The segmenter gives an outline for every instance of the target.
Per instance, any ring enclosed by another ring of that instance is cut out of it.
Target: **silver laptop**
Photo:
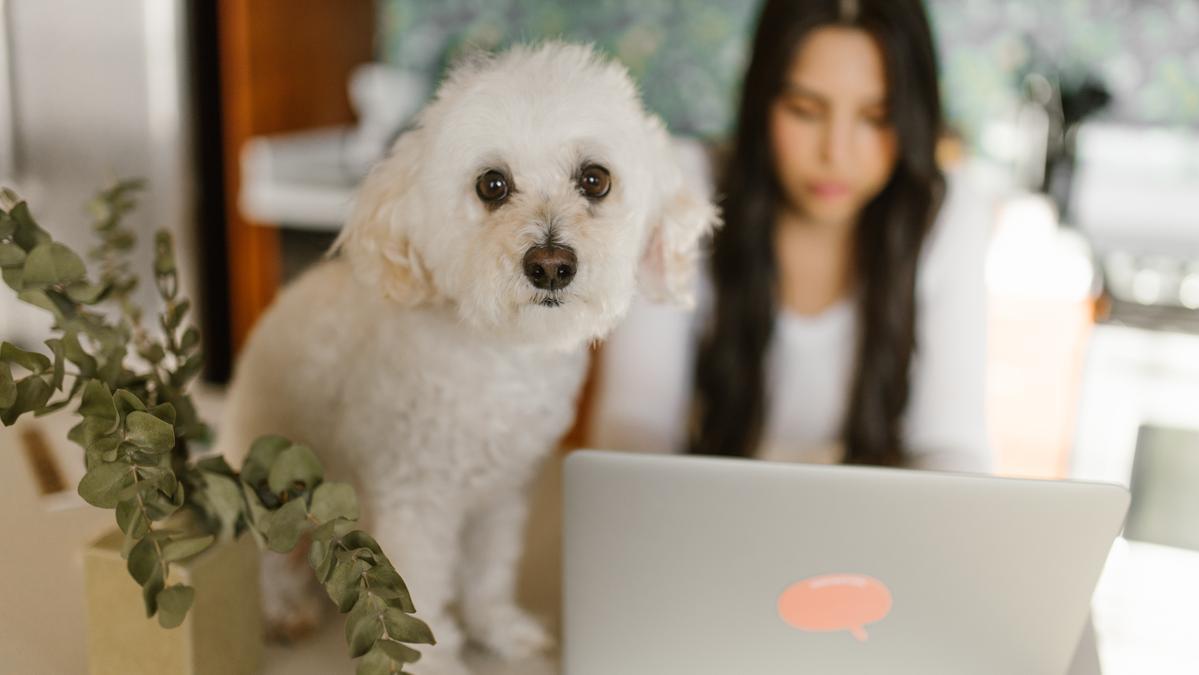
[[[860,675],[900,673],[926,675],[1062,675],[1069,665],[1089,610],[1089,601],[1114,538],[1119,533],[1130,499],[1125,488],[1108,484],[1038,481],[874,468],[781,464],[746,460],[581,451],[566,459],[563,675]]]

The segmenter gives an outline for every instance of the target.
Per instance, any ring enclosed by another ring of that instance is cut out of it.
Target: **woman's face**
[[[851,226],[859,212],[889,181],[897,155],[897,139],[889,120],[885,63],[880,49],[871,34],[855,28],[827,27],[815,30],[804,40],[786,75],[782,92],[769,109],[770,130],[775,172],[788,203],[801,217],[819,224]]]

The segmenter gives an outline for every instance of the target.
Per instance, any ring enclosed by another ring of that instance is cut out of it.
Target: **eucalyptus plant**
[[[373,538],[356,526],[360,508],[350,484],[324,481],[322,466],[311,449],[274,435],[255,440],[239,472],[219,456],[192,457],[195,446],[210,445],[211,430],[198,416],[189,388],[204,365],[198,330],[189,324],[190,302],[179,294],[178,272],[168,231],[157,232],[151,271],[161,308],[147,327],[144,312],[132,299],[140,280],[129,264],[136,238],[121,220],[135,205],[138,181],[123,181],[100,192],[88,206],[99,243],[88,255],[98,273],[93,280],[82,257],[38,226],[27,204],[9,189],[0,189],[0,275],[20,300],[47,311],[53,318],[52,336],[41,351],[28,351],[7,342],[0,344],[0,421],[7,427],[29,412],[38,417],[74,405],[78,420],[67,437],[82,448],[86,471],[77,491],[92,506],[114,510],[116,523],[124,534],[123,554],[131,577],[141,586],[146,612],[167,629],[180,625],[193,602],[194,590],[184,584],[167,584],[171,564],[206,550],[219,538],[237,538],[248,532],[263,547],[282,554],[293,550],[306,534],[310,537],[309,564],[340,612],[348,613],[344,634],[360,675],[398,673],[421,656],[411,645],[435,643],[429,627],[417,617],[407,586]]]

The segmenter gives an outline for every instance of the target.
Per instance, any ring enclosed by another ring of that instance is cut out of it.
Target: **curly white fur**
[[[526,508],[524,486],[573,420],[575,400],[586,368],[586,345],[614,328],[637,288],[659,297],[685,300],[698,241],[718,220],[698,178],[682,174],[661,121],[645,112],[626,70],[582,46],[549,43],[471,59],[453,69],[433,100],[364,182],[350,220],[336,246],[342,255],[317,266],[284,291],[253,333],[239,362],[220,439],[226,454],[239,461],[253,438],[263,433],[280,433],[316,448],[331,475],[358,485],[369,525],[411,589],[420,615],[429,622],[440,641],[415,668],[420,675],[463,672],[457,654],[464,637],[450,611],[457,604],[466,636],[506,657],[524,656],[548,645],[545,631],[514,604],[514,586]],[[556,307],[524,276],[524,252],[550,240],[574,250],[578,269],[570,285],[555,293]],[[309,571],[275,563],[266,575],[265,606],[271,621],[292,621],[308,607],[278,575],[310,575]],[[508,173],[515,191],[504,205],[489,209],[475,193],[476,178],[495,167]],[[579,167],[599,163],[611,172],[611,192],[601,201],[588,201],[576,186]]]

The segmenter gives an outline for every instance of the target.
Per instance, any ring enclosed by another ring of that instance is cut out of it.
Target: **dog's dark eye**
[[[601,199],[607,195],[610,189],[611,183],[610,175],[607,169],[598,165],[590,165],[585,167],[580,174],[578,181],[578,186],[580,190],[587,198],[595,200]]]
[[[506,200],[510,192],[510,187],[507,177],[498,170],[489,170],[478,178],[476,184],[476,192],[480,199],[490,206],[497,206]]]

